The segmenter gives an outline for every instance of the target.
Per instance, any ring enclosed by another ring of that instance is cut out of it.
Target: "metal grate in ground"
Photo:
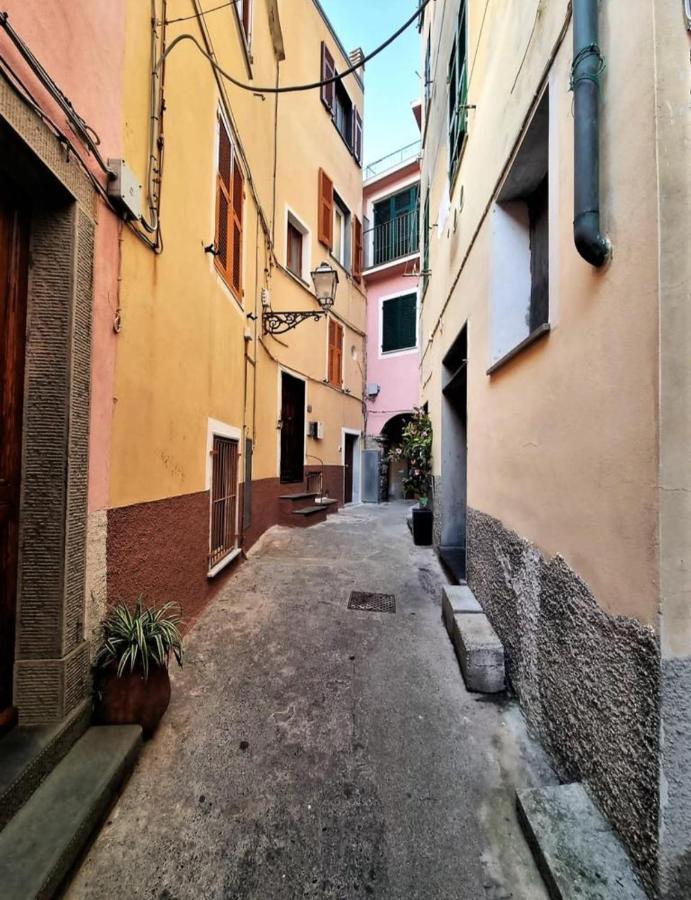
[[[348,603],[348,609],[377,612],[396,613],[396,599],[394,594],[355,591],[351,591]]]

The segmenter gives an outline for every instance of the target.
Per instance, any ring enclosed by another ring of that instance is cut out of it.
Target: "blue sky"
[[[369,163],[419,138],[419,132],[410,108],[410,102],[419,96],[419,81],[416,72],[419,68],[419,34],[415,22],[403,35],[365,67],[365,136],[364,159]],[[414,11],[418,0],[319,0],[347,52],[360,45],[366,54],[388,38]]]

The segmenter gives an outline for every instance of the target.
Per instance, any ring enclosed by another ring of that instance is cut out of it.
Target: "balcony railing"
[[[397,150],[390,154],[373,162],[366,167],[365,174],[365,180],[379,176],[419,157],[421,149],[421,140],[418,140]]]
[[[419,211],[414,209],[391,220],[367,230],[364,234],[365,266],[366,269],[383,265],[404,257],[419,253]]]

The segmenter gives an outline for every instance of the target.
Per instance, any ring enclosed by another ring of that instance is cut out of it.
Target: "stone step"
[[[292,494],[280,495],[279,499],[282,501],[297,502],[312,499],[317,497],[320,495],[316,492],[301,492]]]
[[[43,726],[18,726],[0,740],[0,831],[9,822],[20,807],[26,802],[43,780],[63,758],[88,727],[91,716],[91,699],[81,704],[59,723]]]
[[[570,784],[528,790],[516,793],[519,819],[551,897],[555,900],[645,900],[646,895],[639,883],[631,862],[624,848],[603,815],[597,808],[581,784]]]
[[[132,769],[141,745],[141,728],[137,726],[98,726],[89,728],[16,814],[0,834],[0,894],[4,900],[24,900],[53,897],[87,843],[91,834],[108,810],[120,787]]]
[[[482,608],[467,584],[460,585],[445,585],[442,589],[442,618],[449,635],[452,635],[453,627],[453,618],[456,614],[469,613],[483,613]]]
[[[451,636],[467,689],[472,692],[487,693],[497,693],[505,690],[505,667],[503,646],[485,614],[475,612],[454,614]]]

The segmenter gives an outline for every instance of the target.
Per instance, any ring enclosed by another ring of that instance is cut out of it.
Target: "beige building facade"
[[[689,494],[689,323],[683,312],[689,292],[688,34],[681,4],[645,4],[634,16],[625,4],[538,2],[504,5],[463,0],[429,3],[422,22],[423,142],[421,193],[421,388],[434,423],[435,537],[440,554],[471,585],[505,645],[512,685],[565,780],[584,781],[625,842],[649,889],[669,898],[689,896],[689,846],[691,621],[686,564],[691,544]],[[578,108],[573,95],[584,87],[599,94],[599,180],[575,148]],[[603,265],[582,258],[574,242],[574,225],[589,227],[595,209],[579,209],[573,181],[579,172],[582,184],[598,186]],[[594,19],[599,32],[580,56],[577,29]]]

